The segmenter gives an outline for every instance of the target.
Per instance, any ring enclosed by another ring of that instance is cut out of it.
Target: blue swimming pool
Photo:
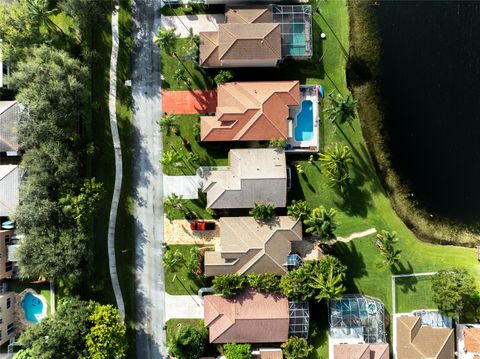
[[[314,133],[313,130],[313,124],[314,120],[313,115],[313,104],[311,100],[303,100],[301,106],[301,111],[297,114],[295,131],[294,135],[295,141],[312,141]]]
[[[21,305],[24,310],[25,314],[25,318],[29,321],[37,323],[43,318],[44,314],[44,304],[41,299],[34,295],[30,292],[27,292],[22,300]]]

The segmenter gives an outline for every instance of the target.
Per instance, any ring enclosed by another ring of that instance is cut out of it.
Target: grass
[[[397,278],[395,279],[396,313],[408,313],[414,310],[423,309],[436,309],[437,307],[432,299],[431,283],[431,276],[419,276],[417,277],[409,277]]]
[[[197,295],[199,289],[205,285],[197,280],[191,278],[185,264],[183,264],[172,270],[165,271],[165,291],[171,295]],[[166,251],[177,251],[181,253],[186,261],[190,256],[190,249],[198,246],[194,245],[169,245]]]
[[[168,135],[164,132],[163,135],[163,152],[170,151],[174,151],[181,154],[183,159],[182,163],[183,167],[167,166],[164,167],[164,173],[168,175],[194,175],[198,166],[223,166],[227,165],[228,159],[228,150],[223,143],[200,143],[195,136],[192,128],[199,123],[199,115],[176,115],[178,126],[179,124],[179,132]],[[199,160],[195,165],[187,160],[187,153],[192,152],[198,155]]]
[[[34,283],[15,281],[8,281],[8,287],[9,291],[12,291],[17,293],[21,293],[24,289],[30,288],[34,290],[45,298],[47,303],[47,311],[50,315],[52,309],[50,305],[50,285],[48,282],[40,283]],[[58,306],[58,299],[56,304]]]
[[[204,321],[197,319],[171,319],[166,322],[166,336],[167,342],[175,335],[181,326],[185,325],[189,325],[193,327],[198,329],[204,327]],[[206,356],[217,357],[219,354],[215,344],[208,344],[205,349],[203,355]]]

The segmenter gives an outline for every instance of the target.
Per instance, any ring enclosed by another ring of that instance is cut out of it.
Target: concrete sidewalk
[[[191,15],[169,16],[162,16],[162,20],[161,27],[164,29],[176,28],[176,34],[183,38],[187,38],[190,36],[189,29],[191,28],[194,35],[198,35],[200,31],[217,31],[219,23],[225,23],[225,14],[208,14],[206,15]]]
[[[183,319],[204,319],[204,304],[202,299],[196,295],[170,295],[167,293],[165,293],[165,318],[167,321],[172,318]]]

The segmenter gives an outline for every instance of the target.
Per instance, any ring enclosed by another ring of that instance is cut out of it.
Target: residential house
[[[307,5],[284,6],[280,5],[263,6],[229,7],[225,14],[225,23],[220,23],[217,31],[200,32],[199,60],[200,66],[208,68],[229,67],[276,67],[284,57],[310,58],[312,54],[311,25],[311,8]]]
[[[442,325],[434,324],[440,322],[438,320],[432,321],[427,321],[423,320],[422,315],[407,314],[409,315],[399,315],[395,317],[396,333],[396,337],[395,350],[397,359],[451,359],[455,357],[455,341],[453,329]],[[429,311],[428,315],[431,317],[434,313]]]
[[[21,173],[18,165],[0,165],[0,217],[8,217],[12,214],[16,207],[18,203],[19,197],[19,189],[21,178]]]
[[[260,349],[253,352],[252,351],[253,357],[251,358],[256,359],[283,359],[283,353],[281,349],[279,348],[260,348]]]
[[[17,133],[17,126],[20,120],[20,105],[15,101],[0,101],[0,152],[5,152],[8,154],[17,155],[18,148]]]
[[[389,359],[389,347],[388,343],[374,344],[370,344],[364,343],[362,344],[337,344],[333,346],[333,359]]]
[[[253,208],[255,203],[270,204],[276,207],[285,207],[287,194],[287,168],[284,150],[269,148],[260,149],[230,149],[229,158],[230,165],[227,169],[204,171],[202,175],[204,179],[202,189],[207,194],[207,207],[213,209],[240,208]]]
[[[14,230],[8,230],[0,229],[0,280],[6,279],[12,277],[13,267],[13,263],[14,262],[10,261],[8,247],[12,240],[14,236]]]
[[[300,105],[300,85],[298,81],[277,81],[273,82],[232,82],[218,85],[218,102],[215,116],[201,116],[201,141],[266,141],[276,138],[288,139],[289,135],[289,121],[292,111]]]
[[[302,222],[282,215],[266,223],[260,223],[252,217],[221,217],[220,222],[220,244],[218,250],[205,252],[205,275],[212,276],[234,273],[244,275],[252,273],[273,273],[281,276],[288,271],[287,264],[287,259],[292,250],[292,242],[302,241]]]
[[[289,303],[287,297],[280,295],[272,295],[259,293],[251,290],[246,290],[244,293],[230,299],[217,295],[209,295],[204,298],[204,324],[209,330],[209,342],[214,344],[229,343],[281,343],[287,341],[289,334]]]
[[[2,345],[11,339],[15,334],[15,318],[14,313],[15,301],[16,293],[12,292],[6,292],[1,294],[0,295],[0,345]]]
[[[456,324],[457,346],[457,357],[460,359],[480,359],[480,324]]]

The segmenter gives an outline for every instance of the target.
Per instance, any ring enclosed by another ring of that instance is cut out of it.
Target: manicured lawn
[[[175,270],[165,270],[165,290],[168,294],[175,295],[197,295],[199,289],[207,284],[198,281],[191,278],[188,274],[188,268],[183,264],[178,266]],[[167,251],[179,251],[183,256],[187,260],[190,256],[190,251],[192,247],[197,247],[194,245],[169,245]]]
[[[228,162],[228,147],[221,143],[201,143],[195,136],[193,130],[194,125],[199,123],[199,115],[176,115],[177,122],[179,125],[179,132],[175,134],[173,133],[167,136],[165,132],[163,134],[163,152],[170,151],[174,151],[181,154],[183,159],[181,167],[171,166],[164,166],[164,173],[168,175],[194,175],[196,170],[200,166],[225,166]],[[188,152],[192,152],[198,155],[198,162],[195,164],[188,160]]]
[[[396,309],[396,313],[402,313],[409,312],[420,309],[436,309],[437,307],[432,299],[431,282],[431,276],[418,276],[412,277],[396,278],[395,283]]]

